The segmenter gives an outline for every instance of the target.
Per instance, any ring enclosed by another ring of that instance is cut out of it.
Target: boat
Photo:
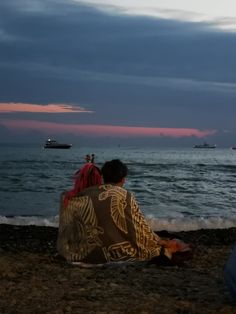
[[[232,146],[231,148],[232,150],[236,150],[236,146]]]
[[[66,144],[58,143],[56,140],[52,139],[48,139],[45,144],[44,147],[46,149],[68,149],[72,147],[72,144]]]
[[[206,143],[194,145],[193,148],[203,148],[212,149],[216,148],[216,145],[211,145],[205,142]]]

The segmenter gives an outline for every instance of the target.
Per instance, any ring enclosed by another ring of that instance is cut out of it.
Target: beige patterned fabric
[[[61,202],[58,237],[57,246],[59,253],[71,262],[98,263],[142,260],[148,260],[155,256],[159,256],[162,248],[159,243],[160,239],[150,228],[141,212],[133,195],[124,188],[114,185],[102,185],[88,188],[79,193],[78,196],[72,198],[66,206],[63,203],[64,194],[62,193]]]

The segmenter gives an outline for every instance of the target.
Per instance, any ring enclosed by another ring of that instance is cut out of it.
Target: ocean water
[[[70,150],[44,149],[39,145],[1,145],[0,158],[0,223],[45,225],[50,226],[58,226],[59,201],[61,192],[72,188],[73,184],[72,176],[84,163],[84,155],[94,153],[96,157],[95,162],[100,167],[105,161],[118,158],[127,164],[129,171],[125,187],[134,193],[142,211],[151,225],[153,229],[174,231],[183,230],[194,230],[202,228],[227,228],[236,226],[236,150],[224,149],[160,148],[124,147],[120,146],[105,148],[73,146]]]

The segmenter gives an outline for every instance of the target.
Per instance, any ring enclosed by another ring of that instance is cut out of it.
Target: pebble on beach
[[[236,228],[209,230],[201,230],[168,234],[191,244],[195,247],[192,259],[177,265],[170,265],[166,266],[143,262],[120,266],[105,266],[97,268],[84,268],[70,265],[58,255],[56,250],[57,228],[33,226],[17,226],[1,224],[0,229],[0,313],[84,313],[184,313],[236,313],[236,307],[225,285],[223,274],[223,268],[236,242]]]

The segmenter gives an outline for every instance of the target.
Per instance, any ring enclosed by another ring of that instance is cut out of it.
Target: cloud
[[[236,34],[214,29],[214,22],[189,22],[179,15],[189,16],[191,21],[195,18],[191,13],[168,8],[157,8],[155,0],[155,9],[162,17],[127,14],[119,10],[104,11],[88,2],[77,2],[69,0],[0,0],[1,19],[0,32],[0,84],[1,88],[0,103],[6,104],[4,117],[9,118],[15,123],[18,118],[29,121],[34,120],[62,123],[57,126],[68,132],[71,125],[79,124],[88,126],[84,132],[89,134],[90,126],[95,135],[116,132],[127,134],[148,134],[144,136],[163,136],[170,128],[172,136],[175,129],[194,136],[203,136],[200,130],[231,129],[235,126],[236,76],[235,58],[236,52]],[[16,104],[15,110],[9,111],[9,104]],[[108,128],[108,125],[121,126],[122,129]],[[93,110],[94,114],[78,114]],[[75,133],[83,130],[75,126]],[[133,126],[125,130],[124,126]],[[133,127],[144,127],[139,130]],[[143,0],[142,5],[148,6]],[[232,22],[227,18],[228,24]]]
[[[60,66],[46,65],[28,62],[25,62],[20,64],[12,66],[13,65],[8,65],[8,67],[17,69],[24,68],[26,72],[31,73],[35,72],[34,76],[42,77],[46,72],[48,78],[62,79],[69,82],[73,81],[102,82],[112,84],[134,85],[156,87],[174,89],[185,91],[195,91],[199,92],[204,91],[220,93],[236,93],[236,83],[232,82],[225,82],[188,78],[169,77],[157,76],[133,75],[105,72],[84,70],[75,68],[71,69],[67,67]],[[6,67],[6,64],[0,63],[0,67]]]
[[[48,0],[42,3],[38,1],[26,2],[21,0],[12,5],[7,1],[0,2],[0,11],[4,8],[8,12],[1,19],[0,44],[1,69],[0,82],[7,86],[6,76],[11,70],[21,74],[23,80],[32,85],[37,78],[52,80],[54,84],[68,80],[74,82],[96,80],[105,82],[110,79],[119,84],[121,79],[125,82],[141,84],[143,77],[143,83],[154,86],[163,84],[182,88],[187,84],[187,89],[192,87],[201,90],[209,80],[207,87],[214,91],[217,87],[213,86],[214,82],[221,84],[226,84],[236,77],[231,70],[231,66],[234,61],[234,53],[236,47],[234,34],[224,34],[220,32],[213,31],[209,23],[194,23],[179,21],[175,18],[164,20],[160,18],[155,19],[148,17],[131,17],[119,13],[111,15],[100,11],[95,7],[69,1],[54,1]],[[231,86],[225,88],[232,90]]]
[[[216,134],[218,132],[215,130],[202,130],[187,128],[159,128],[141,127],[123,126],[101,125],[90,125],[82,124],[84,125],[66,124],[60,124],[48,122],[26,120],[19,120],[15,121],[7,120],[2,120],[1,124],[10,129],[29,130],[39,130],[45,133],[51,132],[62,133],[70,133],[76,135],[96,136],[97,137],[101,136],[118,137],[167,137],[174,138],[189,137],[204,138],[204,137]]]
[[[74,112],[81,113],[93,113],[93,111],[91,111],[87,110],[82,107],[78,106],[74,106],[65,104],[50,104],[44,105],[34,104],[14,103],[0,103],[0,113],[22,112],[35,113],[70,113]]]
[[[176,4],[171,1],[164,1],[163,4],[154,0],[143,1],[111,0],[75,0],[73,1],[79,4],[84,3],[95,7],[100,10],[109,14],[119,14],[135,16],[143,16],[161,19],[184,21],[198,23],[203,23],[208,27],[232,31],[236,31],[236,21],[235,12],[236,6],[234,0],[229,0],[212,8],[212,3],[208,0],[204,0],[201,4],[199,0],[196,5],[190,1],[179,1]]]

